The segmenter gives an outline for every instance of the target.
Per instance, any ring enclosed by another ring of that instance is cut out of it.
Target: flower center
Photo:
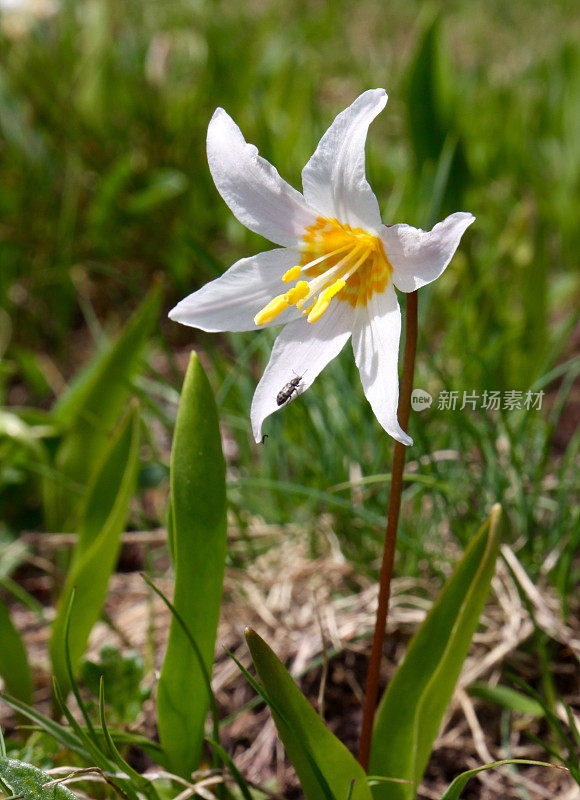
[[[308,227],[303,238],[301,262],[287,271],[283,277],[285,283],[297,282],[288,291],[274,298],[253,318],[256,325],[263,325],[272,321],[289,306],[294,305],[304,313],[310,323],[316,322],[327,310],[333,298],[348,302],[352,306],[365,305],[374,293],[384,291],[392,274],[392,267],[387,258],[380,238],[361,229],[341,224],[335,219],[320,218],[313,225]]]

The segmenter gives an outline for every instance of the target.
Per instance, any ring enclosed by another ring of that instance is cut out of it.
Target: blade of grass
[[[77,737],[81,740],[95,765],[105,773],[110,773],[114,771],[114,764],[106,755],[103,751],[101,745],[96,746],[74,717],[64,700],[56,680],[53,677],[53,692],[58,705]],[[137,792],[133,788],[130,781],[119,778],[115,778],[115,786],[122,795],[128,800],[139,800]]]
[[[115,763],[133,782],[138,790],[151,800],[160,800],[160,797],[153,783],[135,770],[125,761],[119,752],[109,732],[106,720],[105,707],[104,678],[101,676],[99,691],[99,712],[102,731],[111,757]]]
[[[30,701],[32,695],[33,685],[32,677],[25,648],[20,635],[12,622],[9,611],[4,603],[0,598],[0,674],[4,680],[7,691],[24,702]]]
[[[16,711],[36,723],[36,727],[42,730],[65,748],[75,753],[86,761],[90,760],[89,753],[82,744],[81,740],[73,734],[69,728],[54,721],[38,712],[33,708],[22,702],[5,694],[0,693],[0,698]]]
[[[80,694],[77,683],[74,676],[70,651],[70,628],[71,614],[77,587],[73,587],[66,611],[64,637],[65,661],[69,683],[80,710],[87,726],[88,734],[96,746],[100,748],[100,743]]]
[[[221,761],[224,765],[226,765],[238,787],[244,800],[254,800],[254,799],[247,783],[230,756],[220,743],[213,739],[205,736],[205,741],[215,750]]]
[[[550,763],[532,760],[522,759],[507,759],[484,765],[465,772],[455,778],[441,797],[440,800],[459,800],[460,795],[469,780],[480,772],[505,765],[516,764],[537,766],[541,766],[556,769],[563,769],[565,768]]]

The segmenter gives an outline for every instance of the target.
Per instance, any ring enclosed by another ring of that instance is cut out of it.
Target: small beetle
[[[298,393],[301,381],[303,376],[298,376],[291,379],[278,393],[276,399],[278,406],[281,406],[291,399],[294,392]]]

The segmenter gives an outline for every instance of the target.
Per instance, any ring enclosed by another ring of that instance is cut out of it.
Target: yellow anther
[[[276,297],[267,304],[254,318],[254,323],[258,326],[266,324],[273,320],[288,307],[288,303],[282,294]]]
[[[346,284],[346,281],[342,279],[338,279],[329,287],[324,292],[323,296],[329,300],[333,298],[337,293],[343,289]]]
[[[297,265],[288,270],[283,276],[283,280],[285,283],[289,283],[294,280],[297,280],[300,276],[302,272],[302,267],[299,265]]]
[[[307,320],[308,322],[313,323],[317,321],[325,312],[328,308],[332,299],[346,284],[344,280],[339,279],[326,289],[316,302],[309,314]]]
[[[299,281],[296,286],[289,290],[284,296],[285,301],[290,305],[293,305],[307,297],[309,290],[309,285],[307,281]]]
[[[323,294],[316,302],[313,308],[308,315],[307,320],[309,323],[313,323],[317,321],[325,312],[328,308],[330,304],[330,300],[326,300]]]
[[[316,304],[317,301],[313,301],[306,309],[304,309],[302,313],[305,315],[308,315],[312,309],[313,309]],[[303,307],[300,303],[296,306],[300,309]]]

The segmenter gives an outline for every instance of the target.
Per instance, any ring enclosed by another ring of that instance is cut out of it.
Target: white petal
[[[393,282],[398,289],[405,292],[414,291],[431,282],[440,276],[452,258],[466,229],[476,218],[468,212],[456,212],[434,226],[432,230],[427,232],[405,224],[398,224],[382,228],[381,235],[387,257],[393,267]]]
[[[366,179],[365,172],[365,144],[369,125],[386,105],[387,95],[384,89],[367,90],[355,100],[353,104],[339,114],[321,139],[315,152],[302,171],[304,195],[309,205],[315,208],[325,217],[334,218],[353,227],[362,227],[370,232],[378,231],[381,225],[379,204]]]
[[[207,137],[207,152],[209,167],[217,189],[238,220],[249,229],[280,245],[292,246],[300,241],[306,227],[314,223],[318,215],[306,203],[302,195],[282,179],[276,169],[259,155],[256,147],[246,142],[238,126],[223,109],[217,108],[210,122]]]
[[[368,302],[367,306],[357,306],[352,338],[352,343],[355,360],[359,370],[364,392],[379,422],[389,435],[406,445],[412,445],[412,439],[400,428],[397,418],[398,397],[399,393],[398,366],[399,343],[401,327],[401,315],[397,299],[393,288],[390,283],[384,293],[375,293]]]
[[[176,305],[168,314],[171,319],[183,324],[211,332],[224,331],[244,331],[257,329],[254,320],[255,315],[276,296],[284,293],[289,287],[281,281],[285,271],[299,263],[300,255],[297,250],[282,248],[269,251],[238,261],[220,277],[208,283]],[[280,314],[270,325],[283,324],[303,314],[293,307]]]
[[[301,377],[298,393],[305,391],[329,362],[340,353],[351,334],[353,319],[353,309],[348,303],[335,301],[324,315],[316,323],[308,323],[305,317],[288,324],[279,335],[274,344],[269,362],[254,394],[251,410],[251,423],[256,442],[262,441],[262,426],[264,419],[282,407],[277,404],[277,395],[294,377]]]

